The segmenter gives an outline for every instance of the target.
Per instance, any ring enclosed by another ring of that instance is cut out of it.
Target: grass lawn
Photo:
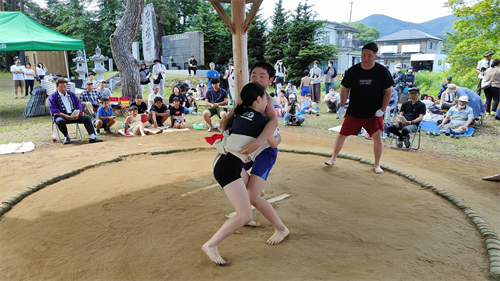
[[[417,153],[423,153],[468,162],[472,164],[486,166],[498,165],[497,161],[500,157],[500,121],[494,120],[493,116],[486,116],[483,125],[477,126],[473,137],[463,137],[459,139],[453,139],[445,136],[433,137],[422,133],[421,148]],[[14,93],[12,74],[5,72],[0,72],[0,144],[12,142],[33,141],[37,147],[48,147],[51,143],[51,119],[47,108],[46,116],[28,118],[21,117],[29,98],[19,99],[13,99]],[[341,120],[335,119],[337,114],[325,113],[326,107],[323,103],[319,105],[321,114],[320,116],[307,115],[305,123],[300,127],[287,127],[283,126],[284,119],[279,119],[280,129],[300,132],[306,134],[332,138],[332,147],[336,134],[327,129],[341,124]],[[176,82],[191,79],[193,87],[201,79],[206,80],[206,77],[193,77],[177,74],[179,75],[167,75],[165,84],[166,88],[165,94],[169,95],[173,86]],[[201,115],[187,115],[186,119],[188,127],[192,128],[193,124],[204,122]],[[369,141],[361,137],[349,137],[350,141],[371,145]],[[121,96],[121,86],[113,92],[113,96]],[[124,117],[117,117],[117,123],[120,127],[124,121]],[[407,156],[411,157],[411,152],[402,152],[402,157]],[[388,147],[390,139],[388,138],[384,140]],[[104,77],[110,77],[114,73],[107,73]],[[89,136],[84,131],[84,138]],[[103,134],[102,139],[108,138]],[[35,81],[35,86],[40,85]],[[218,124],[218,119],[213,122]]]

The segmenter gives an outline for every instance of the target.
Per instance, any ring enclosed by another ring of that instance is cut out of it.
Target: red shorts
[[[383,130],[383,117],[375,117],[364,119],[356,118],[346,114],[346,116],[341,128],[340,133],[342,135],[348,136],[351,135],[358,135],[362,127],[371,135],[375,134],[379,130]]]

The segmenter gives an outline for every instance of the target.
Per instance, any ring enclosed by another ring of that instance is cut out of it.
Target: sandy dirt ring
[[[292,196],[273,204],[281,218],[291,231],[291,236],[278,246],[269,246],[265,242],[273,231],[271,225],[255,210],[253,218],[263,224],[258,228],[244,227],[220,245],[221,255],[230,261],[229,267],[214,266],[199,248],[226,220],[226,215],[234,211],[221,188],[212,188],[186,196],[181,195],[216,183],[210,165],[214,155],[213,150],[165,155],[141,155],[127,158],[120,162],[107,164],[54,184],[31,195],[19,203],[1,219],[0,279],[44,280],[48,279],[105,280],[301,280],[309,279],[352,280],[486,280],[489,267],[482,240],[473,225],[464,214],[444,199],[394,174],[375,177],[371,167],[339,158],[336,168],[317,165],[325,157],[281,153],[266,186],[266,199],[287,193]],[[151,173],[138,174],[148,166]]]

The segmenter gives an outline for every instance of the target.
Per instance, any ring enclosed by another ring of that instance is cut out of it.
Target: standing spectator
[[[42,79],[43,81],[45,75],[47,74],[48,70],[45,65],[41,62],[40,61],[37,65],[36,70],[37,75],[40,82],[41,83]]]
[[[321,92],[321,86],[320,82],[321,76],[321,69],[318,67],[319,63],[317,60],[313,62],[313,67],[310,71],[310,75],[311,79],[310,83],[311,85],[311,90],[313,105],[315,105],[315,103],[320,102]]]
[[[404,140],[406,148],[409,148],[411,144],[409,138],[409,133],[416,132],[418,128],[420,121],[422,121],[423,117],[426,113],[426,105],[419,100],[419,90],[416,86],[409,89],[409,91],[411,100],[403,103],[401,107],[400,115],[404,117],[407,121],[404,123],[398,119],[396,124],[389,126],[388,130],[395,135],[398,136],[397,147],[401,148]]]
[[[35,73],[33,69],[31,69],[31,64],[28,62],[26,62],[25,65],[24,77],[25,81],[25,96],[28,96],[28,92],[31,96],[32,94],[34,83],[35,77]],[[30,90],[28,91],[28,87]]]
[[[155,59],[154,62],[155,64],[152,71],[154,76],[154,83],[155,85],[159,85],[159,93],[162,98],[164,97],[164,83],[165,79],[166,67],[162,64],[160,59]]]
[[[463,95],[458,98],[458,104],[454,106],[447,112],[443,121],[438,127],[440,130],[440,132],[444,132],[447,136],[455,137],[460,134],[464,133],[468,131],[468,126],[474,121],[474,116],[473,109],[467,105],[468,101],[469,101],[468,96]],[[450,118],[451,116],[451,122],[447,123]]]
[[[455,94],[457,90],[457,86],[454,84],[447,84],[446,89],[441,95],[440,106],[441,109],[450,109],[455,103]]]
[[[207,72],[208,86],[208,90],[212,90],[213,88],[211,82],[211,78],[216,77],[218,78],[220,76],[218,71],[215,70],[215,64],[216,63],[212,62],[208,65],[210,66],[210,71]]]
[[[98,109],[100,105],[100,101],[103,97],[94,89],[92,87],[93,84],[92,81],[87,81],[86,86],[87,90],[86,90],[81,94],[81,98],[82,104],[86,110],[88,115],[93,116],[94,114],[94,110]]]
[[[395,67],[395,71],[392,75],[392,77],[394,81],[394,87],[393,85],[394,90],[398,91],[398,94],[401,86],[402,78],[402,76],[405,74],[401,71],[402,67],[402,65],[401,63],[397,63]]]
[[[171,109],[174,105],[174,101],[176,97],[179,102],[180,105],[183,109],[185,114],[189,114],[189,110],[187,106],[186,107],[187,98],[182,92],[181,94],[181,90],[179,86],[175,86],[174,85],[172,94],[169,97],[169,105]]]
[[[229,90],[229,82],[228,84],[229,70],[224,66],[221,67],[220,76],[220,88],[224,89],[227,93]]]
[[[276,63],[274,67],[276,71],[275,78],[276,76],[275,83],[275,88],[278,89],[278,85],[279,83],[282,87],[284,83],[286,78],[286,73],[287,69],[284,67],[283,62],[280,58]],[[279,93],[279,91],[276,92]]]
[[[154,85],[153,88],[153,93],[148,96],[148,107],[151,107],[154,103],[155,98],[157,97],[161,97],[160,93],[159,92],[159,87],[158,85]]]
[[[12,65],[10,69],[13,74],[13,78],[15,87],[15,95],[14,99],[18,99],[18,86],[20,89],[20,98],[24,98],[23,92],[24,82],[24,73],[25,67],[21,66],[21,62],[18,58],[15,63],[15,65]]]
[[[102,79],[99,82],[99,88],[97,90],[98,93],[104,98],[104,97],[109,99],[112,95],[111,91],[107,88],[105,87],[106,85],[106,81]]]
[[[196,90],[198,95],[199,95],[199,99],[200,99],[204,100],[206,96],[207,90],[208,92],[208,88],[205,84],[203,80],[200,80],[197,86]]]
[[[143,61],[141,61],[140,66],[139,75],[140,73],[140,79],[141,95],[143,95],[144,86],[146,86],[148,91],[148,97],[152,92],[151,83],[150,78],[152,74],[149,69],[149,68],[146,67],[146,63]]]
[[[286,126],[290,125],[290,124],[299,126],[305,121],[305,117],[298,115],[300,111],[300,106],[297,102],[295,98],[296,98],[294,94],[289,95],[289,99],[285,113],[284,118],[285,119],[284,124]]]
[[[402,77],[402,81],[404,84],[404,86],[409,88],[413,86],[414,86],[415,78],[415,76],[413,72],[413,66],[409,66],[407,69],[407,71]]]
[[[499,65],[500,61],[499,59],[494,59],[492,62],[491,67],[487,70],[483,79],[490,82],[490,87],[484,89],[485,94],[486,98],[486,115],[490,115],[492,111],[494,115],[499,105],[500,95],[500,73],[498,65]],[[490,105],[493,98],[493,106]]]
[[[213,128],[212,126],[211,117],[216,115],[220,118],[220,122],[222,125],[227,115],[227,109],[220,107],[228,104],[227,97],[227,92],[223,89],[219,87],[220,82],[218,77],[212,77],[211,82],[213,89],[209,90],[205,99],[207,107],[203,114],[204,119],[208,125],[208,132],[211,132]]]
[[[91,72],[91,73],[88,74],[88,77],[87,82],[91,82],[92,84],[92,89],[96,89],[98,88],[97,84],[99,83],[95,80],[94,81],[95,75],[95,74]]]
[[[338,109],[338,107],[340,103],[340,95],[336,92],[334,86],[330,87],[328,94],[325,96],[324,101],[325,102],[327,106],[327,111],[325,112],[329,112],[336,113]]]
[[[309,70],[305,70],[304,72],[304,76],[301,80],[301,81],[300,87],[302,99],[303,98],[307,95],[306,94],[311,92],[310,89],[310,83],[311,79],[309,76]]]
[[[341,150],[346,138],[350,135],[357,135],[363,127],[373,139],[374,143],[374,171],[378,174],[384,173],[379,163],[383,150],[382,134],[383,128],[383,116],[391,99],[392,89],[394,82],[390,73],[385,67],[375,62],[377,56],[378,46],[373,42],[367,44],[362,48],[361,63],[357,64],[350,68],[342,80],[341,101],[340,107],[337,113],[340,118],[344,112],[344,107],[349,96],[349,105],[347,109],[346,117],[334,147],[334,151],[330,160],[324,163],[327,165],[334,165],[338,154]]]
[[[100,135],[100,128],[102,128],[108,133],[112,134],[114,133],[110,130],[111,126],[115,124],[116,120],[116,116],[113,115],[113,112],[108,98],[103,98],[102,101],[102,105],[97,111],[96,118],[94,122],[94,125],[96,129],[96,135]]]
[[[185,111],[184,107],[180,105],[180,101],[178,97],[174,97],[173,100],[173,106],[170,107],[171,124],[171,128],[172,127],[176,129],[184,129],[186,128],[185,117]]]
[[[440,92],[439,90],[437,97],[439,99],[441,99],[441,96],[443,92],[445,92],[448,86],[452,81],[452,77],[450,76],[446,78],[446,82],[441,84],[440,88]]]
[[[335,67],[333,65],[333,61],[331,60],[329,60],[327,66],[327,67],[324,72],[324,77],[325,89],[326,93],[330,93],[329,92],[330,87],[334,86],[335,82],[335,78],[337,75],[337,71]]]
[[[49,96],[49,105],[50,113],[55,123],[60,131],[65,137],[63,144],[69,144],[71,140],[67,130],[67,124],[72,123],[77,123],[84,124],[87,131],[90,137],[89,143],[103,142],[96,138],[95,131],[91,120],[88,116],[80,115],[71,118],[72,113],[76,110],[84,111],[82,105],[74,93],[67,91],[67,81],[63,78],[56,79],[56,91]]]
[[[484,59],[479,61],[477,65],[476,70],[478,73],[478,82],[477,91],[476,91],[479,96],[481,95],[481,89],[482,80],[484,76],[487,69],[490,68],[492,55],[496,53],[495,52],[490,50],[490,51],[485,52],[484,57]]]
[[[231,97],[232,100],[234,101],[235,95],[234,97],[235,87],[234,66],[231,64],[229,64],[229,75],[228,79],[229,85],[229,93]],[[234,106],[234,102],[233,103]]]
[[[191,75],[191,71],[193,71],[193,75],[196,76],[197,66],[197,61],[195,59],[194,55],[191,55],[190,59],[188,61],[188,73],[190,77]]]

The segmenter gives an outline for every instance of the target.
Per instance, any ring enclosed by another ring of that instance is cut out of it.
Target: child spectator
[[[174,97],[173,100],[173,105],[174,106],[170,107],[171,125],[173,128],[180,129],[184,129],[186,128],[184,107],[180,105],[180,100],[178,97]]]
[[[108,98],[112,96],[112,95],[111,91],[107,88],[105,88],[106,82],[105,80],[101,79],[99,82],[99,88],[97,90],[99,94],[103,97],[104,97]]]
[[[338,107],[340,103],[340,94],[336,92],[334,86],[329,87],[329,91],[325,97],[324,100],[327,106],[327,112],[337,113]]]
[[[208,91],[208,87],[205,85],[203,80],[200,80],[197,86],[196,90],[197,94],[199,97],[199,99],[204,100],[207,92]]]
[[[126,119],[125,125],[124,132],[125,135],[129,135],[133,134],[136,135],[141,134],[141,136],[159,134],[163,132],[163,128],[158,131],[154,131],[146,128],[143,122],[142,121],[142,115],[138,113],[138,107],[134,105],[131,105],[128,110],[129,114],[129,115]]]
[[[305,114],[314,114],[317,116],[321,115],[320,114],[320,113],[315,111],[311,106],[311,93],[308,93],[304,99],[302,100],[301,104]]]
[[[177,98],[178,98],[179,101],[181,106],[183,109],[185,114],[189,114],[189,110],[186,106],[187,98],[182,92],[181,94],[181,88],[178,86],[174,86],[173,91],[173,92],[169,97],[169,103],[170,107],[173,107],[174,105],[174,99]],[[187,109],[187,113],[186,111]]]
[[[294,125],[300,126],[305,120],[305,117],[297,115],[299,111],[300,113],[300,106],[295,99],[295,95],[293,94],[292,93],[289,97],[289,103],[288,101],[286,112],[284,117],[285,119],[284,125],[286,126],[290,125],[290,122]]]
[[[113,112],[108,98],[102,98],[102,106],[99,107],[97,111],[96,119],[94,123],[94,125],[96,129],[96,135],[100,135],[100,128],[103,128],[105,132],[112,134],[111,128],[110,130],[111,126],[115,124],[116,120],[115,121],[116,116],[113,116]]]
[[[310,85],[311,77],[309,77],[309,70],[305,70],[304,72],[304,76],[301,80],[300,88],[301,92],[301,96],[304,97],[308,93],[310,93]]]
[[[158,124],[160,127],[164,126],[164,122],[167,120],[170,115],[168,108],[164,103],[163,105],[163,100],[161,97],[157,96],[154,100],[154,104],[151,106],[150,111],[151,116],[149,122],[155,127],[153,128],[158,128]]]
[[[288,102],[287,98],[286,97],[285,91],[283,89],[280,93],[279,102],[279,104],[278,104],[280,108],[284,108],[286,109]]]

